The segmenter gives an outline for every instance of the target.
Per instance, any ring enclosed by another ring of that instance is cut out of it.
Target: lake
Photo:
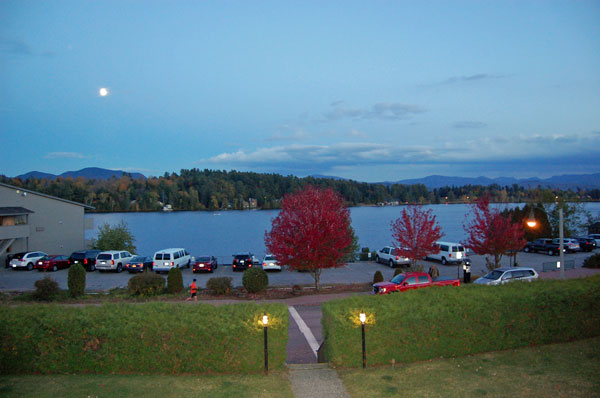
[[[230,263],[232,254],[239,252],[251,252],[260,258],[265,254],[264,233],[271,228],[271,222],[278,214],[280,210],[255,210],[253,211],[226,211],[216,212],[198,211],[143,213],[90,213],[85,216],[94,220],[94,230],[86,231],[86,239],[91,239],[97,236],[99,226],[104,224],[115,225],[122,220],[126,222],[135,239],[138,254],[151,256],[156,250],[172,247],[184,247],[193,255],[212,255],[218,258],[219,263]],[[359,247],[368,247],[373,251],[392,243],[391,222],[400,216],[403,206],[388,206],[384,207],[356,207],[350,208],[353,227],[359,239]],[[466,215],[470,212],[470,206],[465,204],[442,205],[426,205],[424,209],[432,209],[444,235],[443,240],[458,242],[465,240],[464,224]],[[600,214],[600,203],[586,203],[584,208],[597,218]],[[502,208],[512,208],[524,204],[503,204],[495,206]]]

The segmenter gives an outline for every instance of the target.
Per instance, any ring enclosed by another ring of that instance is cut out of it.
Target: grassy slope
[[[574,342],[487,353],[465,357],[449,359],[441,359],[396,366],[393,371],[390,367],[362,370],[344,370],[338,371],[351,397],[485,397],[596,397],[600,396],[600,337],[585,340]]]
[[[92,375],[74,376],[68,375],[36,376],[32,375],[22,376],[0,376],[0,396],[7,398],[20,397],[52,398],[56,397],[73,398],[88,397],[92,398],[101,397],[125,397],[170,398],[205,397],[218,398],[222,397],[253,398],[292,398],[293,394],[286,373],[276,372],[266,377],[260,374],[247,375],[201,376],[192,375],[180,376],[150,376],[136,375],[132,376],[114,375]]]

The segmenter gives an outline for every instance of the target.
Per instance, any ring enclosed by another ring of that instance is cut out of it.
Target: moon
[[[99,89],[99,95],[103,97],[107,96],[109,93],[108,89],[103,87]]]

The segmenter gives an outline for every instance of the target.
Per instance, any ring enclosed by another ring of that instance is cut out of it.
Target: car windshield
[[[276,261],[276,260],[275,256],[271,255],[267,256],[265,256],[265,261]]]
[[[405,275],[403,274],[399,274],[390,281],[396,284],[401,284],[405,279]]]
[[[503,274],[503,272],[501,271],[495,270],[491,272],[484,276],[484,278],[492,280],[498,280]]]
[[[200,262],[208,262],[210,261],[210,257],[206,256],[201,256],[203,257],[197,257],[197,261]]]
[[[100,260],[108,260],[112,259],[112,258],[111,254],[101,254],[96,257]]]
[[[249,256],[247,255],[237,255],[236,254],[235,259],[240,260],[245,260],[249,258]]]
[[[39,260],[41,261],[48,261],[54,258],[54,256],[44,256],[44,257]]]
[[[452,251],[455,252],[463,252],[465,251],[463,246],[453,246]]]
[[[137,256],[132,258],[131,262],[143,262],[145,261],[145,257],[141,256]]]

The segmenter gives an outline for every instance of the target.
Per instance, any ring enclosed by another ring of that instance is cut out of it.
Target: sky
[[[0,174],[14,176],[34,170],[57,174],[87,167],[116,169],[156,176],[191,168],[248,171],[302,176],[311,175],[335,176],[368,182],[391,181],[435,175],[475,177],[546,177],[565,174],[600,173],[600,1],[164,1],[62,1],[0,0]],[[101,87],[109,91],[107,96],[100,96]]]

